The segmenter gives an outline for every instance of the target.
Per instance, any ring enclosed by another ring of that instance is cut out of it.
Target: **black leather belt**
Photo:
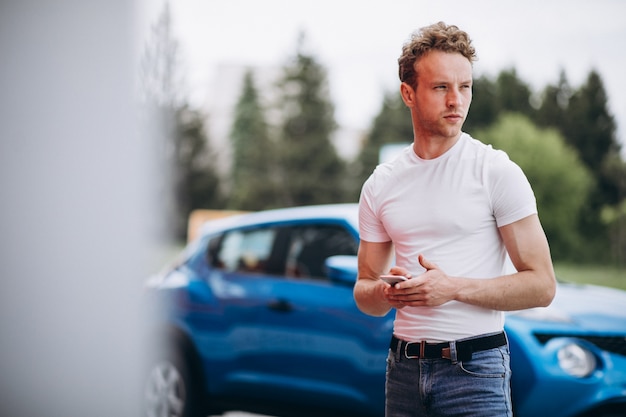
[[[399,339],[394,336],[391,338],[390,349],[395,353],[398,349],[398,345],[400,345],[400,351],[407,359],[451,359],[450,346],[451,342],[433,343],[421,342],[407,342]],[[478,352],[506,345],[507,341],[505,334],[503,332],[493,335],[458,341],[455,342],[458,361],[467,361],[471,359],[473,352]]]

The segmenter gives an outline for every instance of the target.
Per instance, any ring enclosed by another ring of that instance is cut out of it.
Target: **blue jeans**
[[[512,417],[512,411],[510,389],[510,358],[508,345],[474,353],[471,360],[463,362],[445,359],[407,359],[402,351],[394,352],[390,350],[387,362],[386,385],[386,417],[441,417],[445,416],[484,417]]]

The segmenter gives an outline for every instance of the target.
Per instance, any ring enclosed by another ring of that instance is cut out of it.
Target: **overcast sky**
[[[565,70],[571,85],[579,87],[593,67],[600,73],[608,93],[610,109],[618,121],[622,142],[626,126],[626,79],[624,67],[626,63],[626,2],[619,0],[535,0],[517,1],[495,0],[449,0],[444,2],[423,0],[323,0],[305,1],[283,0],[170,0],[176,35],[181,47],[181,56],[192,103],[205,103],[215,66],[226,63],[259,66],[281,66],[295,51],[298,32],[305,31],[311,51],[327,69],[338,122],[344,126],[367,128],[379,109],[384,91],[397,88],[397,59],[402,44],[415,29],[441,20],[459,26],[470,34],[477,49],[479,60],[475,65],[475,75],[497,75],[501,69],[515,67],[520,78],[537,90],[557,81],[561,69]]]

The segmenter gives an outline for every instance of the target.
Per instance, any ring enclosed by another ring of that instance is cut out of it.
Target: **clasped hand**
[[[454,299],[454,286],[451,278],[446,275],[437,265],[426,260],[421,253],[418,258],[420,264],[427,270],[422,274],[413,278],[411,273],[403,267],[394,266],[389,272],[394,275],[402,275],[410,279],[393,285],[385,283],[384,294],[388,303],[396,309],[400,309],[407,306],[438,306]]]

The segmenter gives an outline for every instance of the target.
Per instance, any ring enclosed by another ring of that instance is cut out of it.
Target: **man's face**
[[[415,102],[413,109],[417,119],[417,132],[421,137],[429,138],[452,139],[458,137],[470,107],[472,96],[472,66],[470,61],[459,53],[449,53],[438,51],[432,51],[420,58],[416,65],[417,73],[417,84]]]

